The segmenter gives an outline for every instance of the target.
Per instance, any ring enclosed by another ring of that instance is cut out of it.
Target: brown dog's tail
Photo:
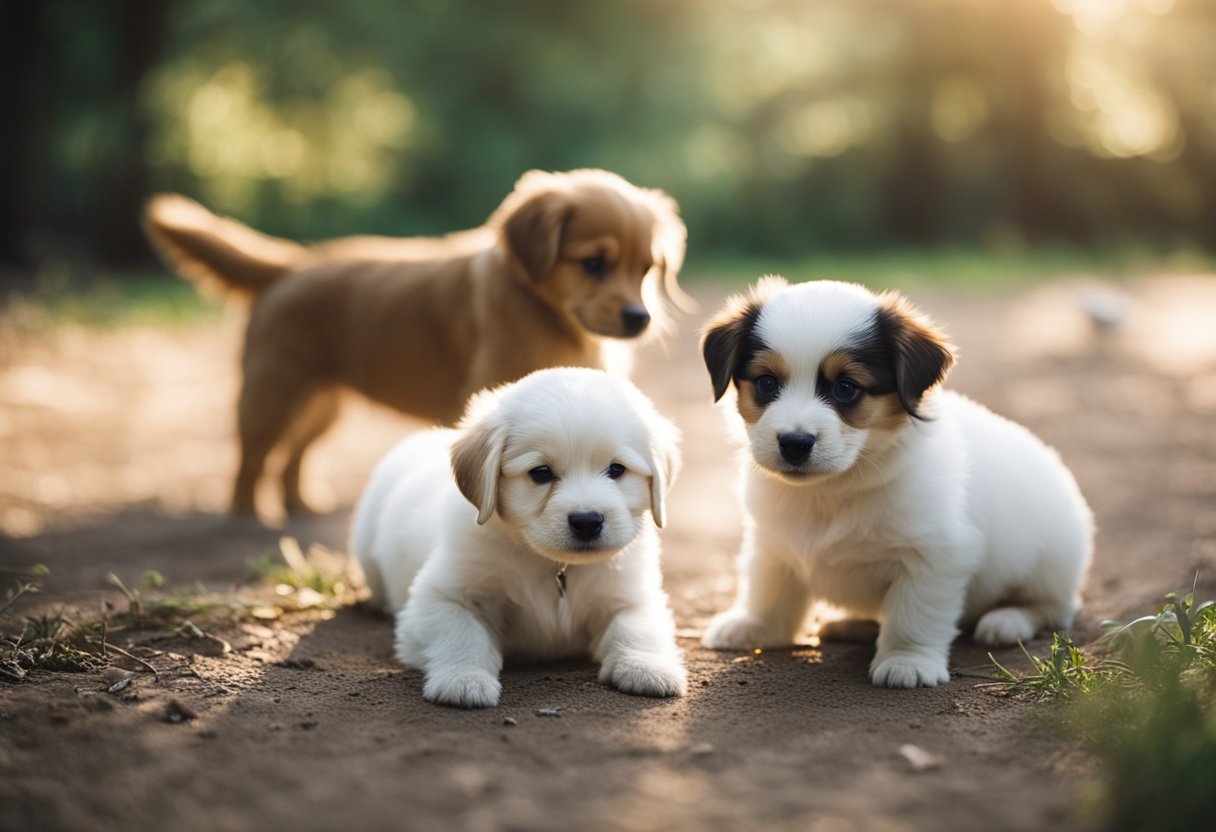
[[[297,243],[264,235],[236,221],[215,215],[197,203],[180,195],[164,194],[153,197],[146,205],[143,220],[144,232],[167,265],[204,287],[254,298],[289,269],[306,259],[307,248]]]

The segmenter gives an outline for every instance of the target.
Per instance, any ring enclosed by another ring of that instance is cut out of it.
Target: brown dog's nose
[[[630,335],[637,335],[646,329],[651,319],[649,312],[641,304],[629,304],[622,308],[622,319],[626,332]]]
[[[568,518],[569,525],[575,536],[581,541],[590,541],[600,537],[605,521],[605,515],[599,512],[591,511],[572,512]]]

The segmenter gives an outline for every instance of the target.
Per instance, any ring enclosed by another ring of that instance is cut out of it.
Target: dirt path
[[[601,829],[1044,829],[1063,823],[1092,770],[1080,754],[1032,730],[1029,706],[975,688],[988,667],[984,651],[961,641],[952,654],[955,681],[935,690],[877,691],[865,679],[872,646],[832,644],[747,658],[702,651],[695,638],[708,616],[730,601],[740,517],[733,495],[733,454],[687,325],[665,350],[651,345],[638,360],[637,382],[684,430],[685,470],[676,484],[664,543],[666,577],[688,658],[692,691],[685,699],[657,703],[599,688],[593,666],[579,662],[507,669],[501,708],[463,713],[423,703],[419,676],[392,661],[390,624],[352,608],[249,626],[228,656],[166,652],[157,678],[139,676],[121,696],[103,692],[110,677],[37,671],[26,684],[0,686],[0,829]],[[236,458],[230,430],[239,317],[190,328],[102,333],[67,329],[35,336],[0,327],[0,567],[43,562],[53,569],[40,603],[96,598],[110,570],[136,582],[146,569],[160,570],[172,585],[197,579],[219,589],[245,577],[248,559],[271,549],[280,533],[341,549],[351,507],[373,461],[410,425],[357,404],[314,456],[310,484],[329,490],[336,512],[277,532],[229,524],[220,513]],[[1133,301],[1124,327],[1096,334],[1079,303],[1095,287],[1078,281],[984,298],[917,292],[915,298],[953,334],[963,355],[951,385],[1032,427],[1062,452],[1094,508],[1102,531],[1078,633],[1091,637],[1101,619],[1145,611],[1163,592],[1189,585],[1197,568],[1209,595],[1216,584],[1216,280],[1171,278],[1127,285]],[[941,767],[917,772],[896,752],[909,742],[941,758]],[[196,718],[173,724],[163,718],[170,698]],[[705,289],[702,315],[716,308],[722,293]],[[540,708],[560,708],[559,717],[537,716]]]

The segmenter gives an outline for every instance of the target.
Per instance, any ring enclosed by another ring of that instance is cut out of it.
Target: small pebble
[[[506,726],[517,726],[517,721],[513,718],[508,716],[503,718],[502,724]]]
[[[898,753],[903,756],[915,771],[926,771],[940,768],[944,762],[942,758],[912,744],[904,744],[898,749]]]
[[[561,717],[560,710],[562,709],[558,707],[551,707],[549,708],[541,708],[536,710],[535,712],[537,716],[546,717]]]
[[[179,700],[175,698],[169,701],[166,706],[164,716],[165,721],[172,723],[180,723],[197,718],[197,713],[190,707],[186,705]]]

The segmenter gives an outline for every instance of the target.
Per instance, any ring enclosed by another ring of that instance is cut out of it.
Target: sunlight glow
[[[231,60],[213,73],[196,64],[162,75],[149,91],[150,106],[165,113],[162,132],[152,138],[149,156],[154,164],[165,166],[183,162],[208,185],[207,197],[226,210],[240,210],[254,198],[259,181],[281,180],[286,198],[301,202],[332,195],[356,196],[360,200],[375,200],[390,186],[416,128],[416,111],[411,101],[394,87],[391,77],[381,70],[364,70],[338,76],[321,97],[292,97],[275,108],[263,72],[243,60]]]

